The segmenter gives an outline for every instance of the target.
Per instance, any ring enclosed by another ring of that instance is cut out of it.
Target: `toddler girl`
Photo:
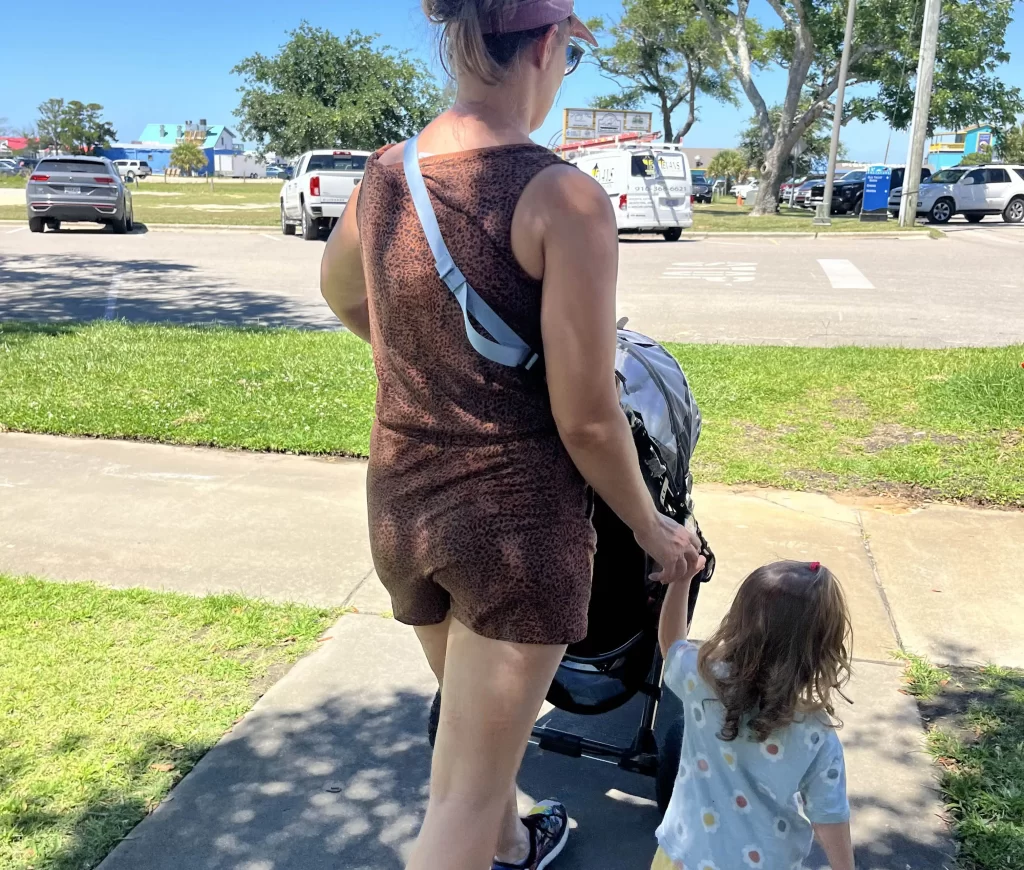
[[[851,652],[851,625],[842,589],[833,574],[819,563],[784,561],[761,567],[745,578],[721,626],[700,649],[686,640],[689,581],[670,585],[662,612],[659,635],[666,662],[664,683],[683,700],[685,725],[680,765],[668,811],[657,833],[660,847],[651,870],[747,870],[799,870],[810,849],[813,830],[834,870],[854,870],[843,752],[833,724],[833,697],[848,680]]]

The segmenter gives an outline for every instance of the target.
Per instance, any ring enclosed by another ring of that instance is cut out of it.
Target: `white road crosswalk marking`
[[[818,262],[833,288],[838,289],[874,289],[874,286],[860,270],[847,259],[818,259]]]
[[[753,282],[755,278],[756,262],[714,261],[716,262],[683,262],[675,263],[666,269],[661,277],[665,279],[702,280],[715,283],[725,283],[729,284]]]

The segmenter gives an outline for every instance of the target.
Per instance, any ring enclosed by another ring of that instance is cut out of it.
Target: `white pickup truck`
[[[370,152],[332,149],[307,151],[297,160],[293,177],[283,185],[280,200],[281,231],[286,235],[293,235],[297,227],[301,227],[302,237],[307,240],[318,239],[321,229],[329,229],[341,215],[356,186],[361,181]]]

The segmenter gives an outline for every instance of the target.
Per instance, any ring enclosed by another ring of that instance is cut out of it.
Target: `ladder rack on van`
[[[655,133],[629,133],[578,142],[566,143],[556,146],[552,150],[567,160],[590,153],[617,149],[630,150],[649,150],[653,143],[661,137],[661,132]],[[670,150],[680,150],[678,145],[658,143],[659,149]]]

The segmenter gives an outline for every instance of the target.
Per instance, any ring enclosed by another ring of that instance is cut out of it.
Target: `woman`
[[[565,844],[569,823],[563,806],[547,801],[522,821],[517,814],[515,778],[535,718],[567,644],[584,638],[595,542],[588,483],[624,521],[659,566],[663,583],[691,575],[701,563],[695,536],[656,511],[642,478],[630,431],[617,400],[614,371],[617,234],[611,203],[598,183],[529,140],[548,114],[564,76],[577,67],[583,51],[573,37],[597,43],[572,12],[572,0],[423,0],[427,16],[441,27],[444,56],[458,86],[455,104],[427,126],[418,139],[420,165],[443,238],[469,283],[526,343],[543,351],[546,375],[496,364],[477,353],[468,341],[459,304],[439,278],[403,174],[404,143],[376,154],[326,247],[321,276],[322,294],[344,325],[372,345],[379,386],[367,481],[371,547],[377,572],[392,597],[395,618],[414,627],[429,663],[444,688],[425,820],[407,866],[410,870],[480,870],[483,866],[545,868]]]

